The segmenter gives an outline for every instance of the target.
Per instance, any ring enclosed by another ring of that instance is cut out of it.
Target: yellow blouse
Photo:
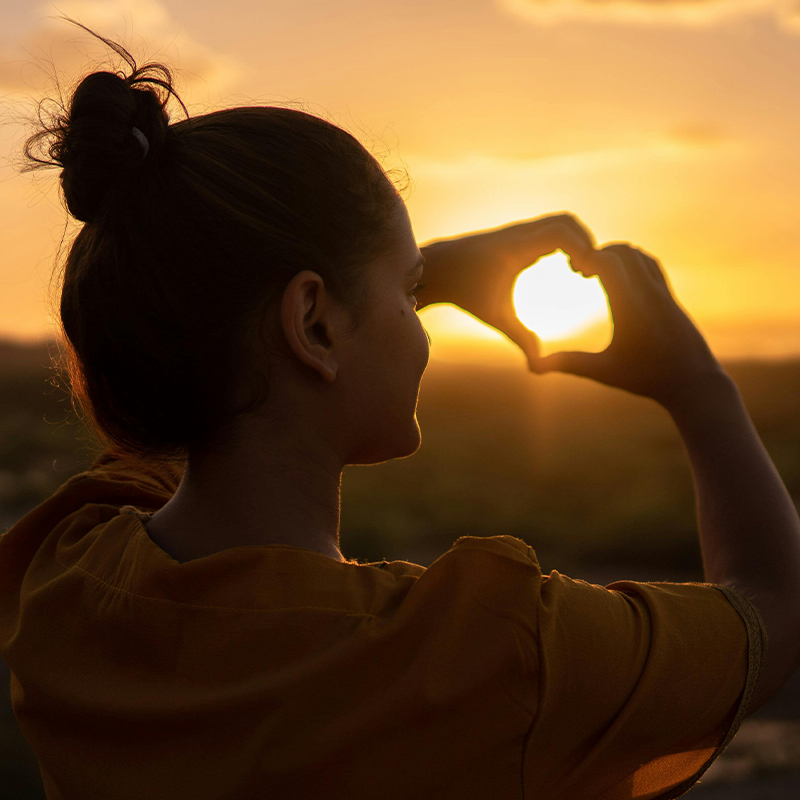
[[[49,800],[270,800],[324,797],[328,800],[512,800],[618,800],[678,797],[689,789],[734,735],[750,702],[766,648],[766,633],[755,607],[739,592],[709,584],[617,582],[604,588],[554,572],[543,576],[533,550],[514,536],[462,537],[428,568],[403,561],[360,564],[285,545],[241,546],[179,564],[150,539],[142,521],[170,498],[180,480],[180,470],[103,455],[0,537],[0,652],[10,666],[13,709],[20,726],[38,760]]]

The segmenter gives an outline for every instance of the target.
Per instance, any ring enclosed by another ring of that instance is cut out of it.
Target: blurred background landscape
[[[511,534],[534,547],[545,574],[552,570],[603,585],[619,579],[658,581],[703,581],[703,573],[697,536],[692,475],[682,443],[668,414],[652,401],[568,375],[533,376],[521,365],[466,364],[433,357],[422,381],[418,410],[423,444],[414,456],[373,466],[350,466],[344,473],[341,548],[346,557],[362,560],[407,560],[428,566],[460,536]],[[50,365],[55,343],[24,344],[0,340],[0,533],[92,461],[93,452]],[[784,690],[744,724],[739,735],[692,793],[727,798],[797,797],[800,786],[800,681],[795,677]],[[771,361],[731,361],[724,364],[738,385],[756,427],[796,503],[800,501],[800,358]],[[9,704],[7,671],[3,671],[0,711],[0,799],[42,798],[36,761],[20,735]]]

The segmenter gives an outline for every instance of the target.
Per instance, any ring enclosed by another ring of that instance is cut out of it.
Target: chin
[[[398,431],[396,436],[390,441],[385,441],[378,443],[373,442],[371,446],[364,449],[347,463],[356,465],[369,465],[383,463],[391,460],[405,458],[415,454],[421,444],[421,432],[415,416],[412,422],[404,431]]]
[[[421,444],[421,432],[415,416],[411,429],[410,429],[406,445],[402,448],[403,452],[400,452],[393,457],[395,458],[404,458],[412,455],[417,452]]]

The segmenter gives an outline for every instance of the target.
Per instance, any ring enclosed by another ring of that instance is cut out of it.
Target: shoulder
[[[52,531],[63,524],[77,520],[76,514],[89,526],[96,524],[102,506],[109,507],[110,513],[116,514],[120,508],[130,504],[142,509],[157,509],[164,505],[177,489],[183,474],[183,467],[179,465],[151,463],[106,450],[94,459],[87,469],[72,476],[45,500],[26,514],[1,536],[3,545],[29,549],[38,545]]]
[[[466,607],[474,614],[487,614],[496,619],[517,620],[528,627],[535,618],[535,610],[541,590],[541,572],[534,550],[523,541],[507,534],[489,537],[463,536],[456,540],[452,546],[417,577],[412,594],[421,604],[437,608],[441,613],[463,614]]]
[[[459,537],[448,552],[469,553],[477,557],[499,557],[500,559],[520,564],[526,567],[534,567],[538,572],[539,563],[534,550],[524,541],[516,537],[508,535],[497,535],[489,537],[465,536]]]

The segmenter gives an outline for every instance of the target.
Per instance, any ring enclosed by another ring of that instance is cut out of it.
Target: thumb
[[[602,354],[576,351],[565,351],[534,359],[530,364],[531,371],[540,374],[556,371],[589,378],[600,381],[600,376],[602,372]]]

